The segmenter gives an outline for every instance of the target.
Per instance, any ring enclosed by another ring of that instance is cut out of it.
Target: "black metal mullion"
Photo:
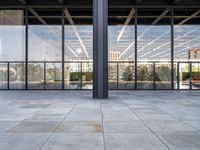
[[[155,62],[153,62],[153,88],[155,91],[156,87],[156,81],[155,74],[156,76],[155,67]]]
[[[171,89],[174,90],[174,10],[175,9],[171,8]]]
[[[180,85],[180,81],[179,68],[179,64],[181,63],[177,62],[177,89],[181,88],[180,87],[180,86],[179,83]]]
[[[26,30],[25,33],[26,31],[25,36],[25,90],[29,89],[28,88],[28,8],[26,8],[25,12],[26,10],[26,22],[25,20],[26,24]]]
[[[137,8],[135,8],[135,89],[137,89]]]
[[[46,91],[46,62],[44,62],[44,88]]]
[[[83,89],[83,82],[82,77],[83,73],[82,66],[82,61],[81,64],[81,74],[80,78],[81,82],[80,80],[81,84],[81,89]]]
[[[7,66],[7,89],[10,89],[10,63],[8,61]]]
[[[119,63],[117,61],[117,89],[119,89]]]
[[[65,75],[64,70],[65,72],[64,65],[65,67],[64,61],[65,57],[64,56],[65,46],[64,41],[65,43],[65,37],[64,36],[65,32],[64,23],[64,8],[62,8],[62,89],[66,88],[65,87],[65,82],[64,77],[65,79]]]
[[[189,88],[191,91],[192,87],[192,64],[193,63],[189,62],[189,70],[190,74],[189,83]]]

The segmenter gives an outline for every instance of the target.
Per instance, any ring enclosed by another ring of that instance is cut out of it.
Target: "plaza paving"
[[[91,91],[0,91],[0,150],[200,150],[200,91],[114,91],[110,92],[110,98],[106,100],[95,100],[91,98]]]

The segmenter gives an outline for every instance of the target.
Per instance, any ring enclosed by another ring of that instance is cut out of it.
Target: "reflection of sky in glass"
[[[135,43],[135,37],[134,39],[135,33],[134,34],[135,27],[133,26],[109,26],[108,29],[108,49],[109,55],[110,57],[113,55],[111,54],[116,52],[119,53],[119,59],[122,60],[127,59],[129,58],[127,57],[132,55],[131,59],[134,59]],[[110,59],[110,60],[114,60],[111,58]]]
[[[175,60],[188,60],[188,54],[189,50],[200,49],[200,26],[198,25],[188,26],[190,25],[184,25],[178,26],[177,24],[174,29],[174,54]]]
[[[163,57],[163,52],[168,53],[172,52],[171,51],[170,46],[171,48],[171,37],[170,26],[138,26],[138,60],[170,60],[171,57]]]
[[[82,26],[84,25],[76,26],[72,26],[66,25],[65,28],[65,60],[92,60],[93,56],[93,27],[91,26]]]
[[[62,30],[61,26],[49,26],[35,25],[31,25],[30,27],[29,25],[28,35],[29,39],[28,40],[29,55],[29,60],[32,61],[61,61],[62,51]]]
[[[29,60],[32,61],[61,61],[62,55],[62,29],[61,25],[29,25],[28,30],[28,37]],[[171,39],[170,26],[144,26],[138,25],[138,60],[170,60],[171,56]],[[92,60],[93,51],[93,47],[92,43],[93,39],[93,26],[78,25],[80,26],[69,26],[65,25],[65,60]],[[0,28],[0,61],[19,61],[25,60],[25,26],[8,26],[2,25]],[[135,40],[134,36],[135,26],[108,26],[108,46],[109,56],[113,51],[119,53],[120,60],[134,60],[135,46]],[[188,51],[194,49],[200,49],[200,27],[196,25],[182,25],[178,26],[174,25],[174,52],[175,60],[188,60]]]
[[[25,59],[25,27],[23,26],[15,26],[11,25],[13,26],[0,26],[0,61],[24,61]]]

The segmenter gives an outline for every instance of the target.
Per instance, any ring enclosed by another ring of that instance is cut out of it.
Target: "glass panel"
[[[9,80],[9,85],[10,83],[9,88],[12,89],[25,89],[25,64],[23,63],[10,63]]]
[[[179,84],[179,89],[189,89],[190,87],[190,64],[188,63],[179,63],[179,81],[180,79]]]
[[[61,89],[62,87],[62,64],[60,63],[46,63],[46,83],[45,81],[46,85],[46,89]]]
[[[155,66],[155,88],[158,89],[171,89],[171,64],[169,63],[156,63]]]
[[[0,61],[24,61],[25,59],[25,32],[24,17],[25,13],[24,10],[17,10],[11,9],[13,10],[0,10]]]
[[[130,89],[134,88],[134,82],[132,82],[133,78],[131,74],[132,74],[133,70],[133,66],[128,66],[130,61],[134,61],[135,59],[135,26],[131,24],[133,24],[134,18],[130,18],[130,25],[118,25],[114,26],[114,25],[108,27],[108,52],[109,62],[108,71],[109,85],[109,89],[118,89],[116,88],[123,89]],[[132,9],[130,13],[134,13],[134,9]],[[117,67],[117,62],[118,64],[118,68]],[[118,70],[118,74],[117,71],[117,69]],[[124,63],[119,63],[122,62]]]
[[[131,61],[130,63],[126,62],[128,63],[119,63],[119,81],[118,85],[119,89],[135,89],[135,67],[133,63]]]
[[[137,29],[138,33],[137,41],[138,45],[137,47],[138,61],[138,72],[137,76],[138,80],[138,88],[141,89],[171,89],[171,81],[169,80],[171,75],[171,68],[169,63],[171,59],[171,13],[169,8],[139,8],[138,11],[138,25]],[[164,75],[161,71],[166,70],[165,74]],[[157,63],[155,64],[157,64],[154,69],[153,64]],[[164,14],[164,16],[160,17],[160,16]],[[163,65],[166,64],[168,65]],[[155,68],[155,73],[154,71]]]
[[[199,15],[192,17],[189,20],[187,17],[192,15],[200,10],[200,9],[188,8],[177,8],[175,9],[174,10],[174,35],[174,57],[175,61],[196,61],[200,60],[200,35],[200,28]]]
[[[92,26],[80,25],[65,25],[65,61],[75,61],[80,60],[84,62],[85,61],[92,61],[93,57],[93,28]]]
[[[138,63],[137,74],[137,88],[140,89],[153,89],[153,64],[151,63]]]
[[[61,26],[51,25],[29,25],[28,30],[28,43],[29,61],[61,61],[62,59],[62,33]]]
[[[65,88],[68,89],[91,89],[94,87],[92,86],[93,80],[93,62],[92,64],[93,56],[93,26],[89,25],[65,25],[65,61],[66,61],[70,62],[65,64]],[[75,63],[78,62],[80,63]]]
[[[7,79],[8,71],[8,65],[4,63],[1,63],[0,66],[0,89],[7,89],[8,88],[7,83],[7,81],[8,77]]]
[[[64,77],[65,83],[65,89],[81,89],[81,63],[78,63],[74,62],[72,63],[65,63],[65,73]]]
[[[200,63],[192,63],[192,80],[191,78],[192,84],[192,89],[200,89]]]
[[[117,69],[118,71],[117,66],[117,61],[116,63],[112,62],[109,62],[108,67],[108,88],[111,89],[117,89]]]
[[[28,12],[28,54],[29,68],[29,89],[62,89],[62,63],[61,65],[62,59],[62,8],[30,8]],[[38,14],[39,18],[34,14]]]
[[[29,63],[28,66],[28,88],[31,89],[44,89],[44,63]]]
[[[93,81],[93,64],[91,63],[82,63],[82,89],[92,89],[93,87],[93,83],[92,85]]]
[[[178,81],[179,83],[178,79],[179,80],[178,77],[177,71],[178,67],[178,65],[176,61],[174,64],[174,76],[173,74],[174,82],[174,89],[178,89]]]

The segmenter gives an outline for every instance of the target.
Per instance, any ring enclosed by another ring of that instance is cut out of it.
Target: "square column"
[[[108,98],[108,40],[108,0],[93,0],[93,98],[100,98],[98,99]]]

